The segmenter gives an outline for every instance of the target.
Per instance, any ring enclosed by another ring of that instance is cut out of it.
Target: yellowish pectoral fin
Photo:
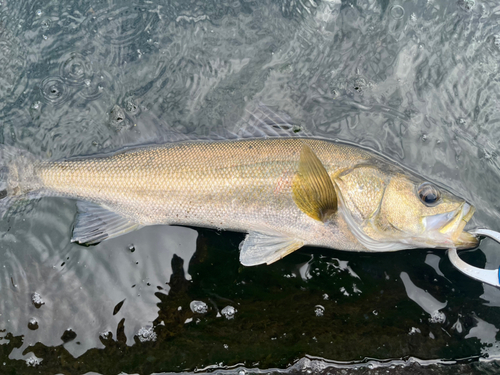
[[[334,186],[331,179],[322,163],[308,145],[303,144],[297,174],[293,177],[292,188],[294,201],[301,210],[313,219],[325,222],[329,216],[337,210],[337,198]]]

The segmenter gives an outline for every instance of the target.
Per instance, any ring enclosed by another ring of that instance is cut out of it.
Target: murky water
[[[285,112],[317,134],[366,145],[451,188],[477,206],[474,225],[500,230],[500,166],[498,151],[500,140],[500,7],[496,1],[453,0],[391,1],[386,0],[170,1],[0,1],[0,142],[30,151],[41,157],[57,158],[89,154],[157,140],[168,127],[201,134],[236,123],[249,105],[261,102]],[[179,227],[150,227],[88,248],[69,243],[76,202],[60,199],[41,199],[25,213],[0,221],[0,373],[142,373],[203,370],[243,373],[261,370],[336,373],[354,367],[361,373],[412,371],[420,374],[429,368],[442,373],[497,373],[499,367],[492,361],[500,356],[500,291],[467,278],[454,269],[443,251],[416,250],[387,254],[361,254],[305,247],[273,265],[245,268],[238,263],[238,246],[243,234]],[[500,264],[500,246],[485,240],[479,249],[460,255],[475,266],[494,268]]]

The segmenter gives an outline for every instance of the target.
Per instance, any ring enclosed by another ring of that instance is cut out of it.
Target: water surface
[[[478,208],[472,225],[500,230],[499,106],[500,8],[495,1],[284,0],[274,1],[4,1],[0,1],[0,142],[52,159],[98,153],[128,145],[158,141],[172,128],[184,133],[202,134],[235,126],[247,109],[261,102],[289,116],[313,133],[369,147],[450,188],[473,203]],[[500,291],[467,278],[454,269],[443,251],[423,249],[386,254],[362,254],[306,247],[272,265],[246,268],[238,263],[238,247],[243,234],[184,227],[151,227],[87,248],[69,242],[76,209],[75,201],[43,198],[21,213],[0,221],[0,373],[99,373],[103,374],[193,371],[253,372],[268,371],[341,373],[353,367],[360,373],[390,372],[495,373],[500,352]],[[500,246],[484,240],[479,249],[461,254],[463,259],[477,266],[495,269],[500,263]]]

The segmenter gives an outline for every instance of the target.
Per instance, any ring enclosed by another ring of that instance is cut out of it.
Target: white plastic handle
[[[496,270],[488,270],[475,267],[472,266],[460,259],[455,248],[449,248],[448,251],[448,255],[451,262],[457,269],[466,275],[474,279],[496,287],[500,287],[500,268]],[[472,231],[469,233],[479,236],[484,236],[492,239],[500,243],[500,233],[491,230],[485,229],[479,229]]]

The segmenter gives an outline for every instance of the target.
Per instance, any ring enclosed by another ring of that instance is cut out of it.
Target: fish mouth
[[[479,239],[475,235],[463,230],[469,220],[471,219],[475,211],[474,207],[466,203],[465,202],[462,212],[462,216],[459,222],[459,224],[452,236],[452,239],[456,248],[459,249],[468,249],[477,247],[479,244]]]
[[[470,249],[478,246],[479,242],[478,238],[464,230],[467,223],[472,217],[475,211],[475,207],[465,202],[457,210],[447,213],[430,216],[425,218],[426,228],[437,231],[437,236],[445,239],[443,244],[447,247],[453,247],[459,249]]]

